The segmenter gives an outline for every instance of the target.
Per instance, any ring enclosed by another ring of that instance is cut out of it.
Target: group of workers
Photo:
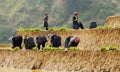
[[[44,50],[42,49],[46,46],[46,42],[48,42],[47,37],[46,37],[43,35],[37,36],[36,38],[30,37],[29,38],[26,34],[24,37],[24,38],[21,36],[13,36],[8,39],[12,41],[12,46],[13,44],[12,48],[19,47],[21,50],[22,48],[21,44],[22,46],[22,42],[24,42],[24,45],[26,49],[33,49],[31,48],[38,46],[36,47],[40,50]],[[75,36],[70,36],[66,37],[64,44],[65,50],[67,50],[72,46],[77,47],[80,41],[80,38]],[[53,47],[59,48],[61,45],[61,37],[59,35],[53,34],[48,34],[48,38],[50,41],[50,46]]]
[[[46,42],[48,42],[47,38],[45,36],[41,35],[35,38],[31,37],[29,37],[26,35],[24,36],[24,40],[22,36],[13,36],[8,39],[12,41],[12,46],[13,44],[12,48],[19,47],[21,50],[22,48],[22,43],[23,41],[26,49],[31,49],[37,45],[38,49],[43,50],[43,49],[46,45]],[[64,44],[65,50],[68,50],[70,46],[75,46],[76,48],[80,41],[80,38],[75,36],[69,36],[65,38],[65,40]],[[60,47],[61,45],[61,37],[59,35],[53,34],[48,34],[48,39],[50,39],[50,46],[53,47]],[[73,23],[73,29],[80,29],[78,28],[84,29],[84,28],[83,24],[79,21],[78,20],[78,12],[74,12],[73,21],[72,19]],[[43,19],[44,23],[44,26],[46,30],[50,29],[48,27],[48,14],[45,14],[44,21]],[[97,25],[96,22],[91,22],[90,28],[96,28]],[[41,47],[42,45],[42,49]]]

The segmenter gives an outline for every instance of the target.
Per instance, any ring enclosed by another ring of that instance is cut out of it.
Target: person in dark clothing
[[[68,36],[65,40],[65,50],[69,50],[67,49],[72,46],[74,47],[77,47],[80,41],[80,38],[78,37],[72,36]]]
[[[45,14],[44,21],[44,26],[46,29],[47,31],[48,29],[48,14]]]
[[[50,34],[49,33],[48,38],[50,38],[51,46],[54,47],[60,47],[61,45],[61,37],[58,35],[54,34]]]
[[[8,39],[12,41],[12,46],[13,44],[12,48],[19,47],[21,49],[22,49],[21,44],[22,46],[22,38],[23,40],[22,36],[13,36]]]
[[[29,38],[24,39],[25,47],[27,49],[31,49],[36,46],[35,45],[34,38],[33,37],[29,37]]]
[[[79,27],[82,29],[84,29],[83,24],[80,22],[78,22],[78,12],[75,12],[73,18],[73,29],[79,29]]]
[[[43,48],[44,48],[47,41],[46,37],[41,35],[41,36],[36,37],[36,41],[38,49],[43,50]],[[42,48],[39,47],[42,45]]]
[[[84,29],[84,27],[82,23],[80,22],[78,22],[79,27],[82,29]]]
[[[90,27],[89,25],[90,30],[92,28],[96,28],[97,27],[97,23],[95,22],[91,22]]]
[[[78,12],[75,12],[73,18],[73,29],[79,29],[78,20]]]

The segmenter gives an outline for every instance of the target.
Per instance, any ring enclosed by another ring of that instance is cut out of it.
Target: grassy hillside
[[[79,13],[79,20],[87,27],[88,27],[91,21],[96,21],[99,25],[103,25],[105,21],[106,17],[114,15],[119,15],[120,13],[120,1],[118,0],[83,0],[74,0],[76,1],[70,0],[0,0],[0,36],[0,43],[6,43],[8,37],[15,34],[16,29],[20,28],[29,27],[31,28],[36,27],[42,28],[43,26],[43,22],[44,13],[48,13],[49,17],[49,26],[52,27],[57,27],[64,26],[71,27],[72,25],[72,20],[71,22],[72,15],[76,9]]]

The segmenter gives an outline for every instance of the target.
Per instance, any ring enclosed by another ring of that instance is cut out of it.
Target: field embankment
[[[25,69],[31,69],[50,70],[56,70],[61,71],[61,70],[65,71],[69,71],[88,72],[119,72],[120,70],[120,51],[67,51],[69,52],[61,51],[42,51],[44,52],[38,51],[22,50],[16,51],[4,50],[0,50],[0,68],[8,68]]]
[[[105,26],[109,26],[116,27],[120,27],[120,16],[111,16],[106,19]]]
[[[34,37],[41,35],[45,35],[47,37],[48,34],[57,34],[61,36],[62,40],[62,45],[64,45],[65,38],[68,36],[79,36],[81,40],[81,41],[78,47],[79,47],[80,50],[99,50],[100,46],[106,45],[104,46],[108,47],[112,45],[114,45],[118,47],[119,50],[120,48],[120,28],[112,28],[110,29],[93,29],[77,30],[71,30],[55,31],[35,31],[31,32],[33,31],[29,31],[23,32],[25,31],[19,32],[17,32],[17,35],[22,35],[22,36],[26,35]]]

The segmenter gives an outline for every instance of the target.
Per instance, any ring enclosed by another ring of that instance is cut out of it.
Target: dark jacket
[[[79,29],[78,18],[78,17],[73,16],[73,29]]]
[[[36,37],[36,42],[37,44],[41,44],[47,42],[47,40],[45,36],[40,36]]]
[[[22,36],[14,36],[12,39],[13,49],[14,47],[18,47],[23,48],[21,46],[22,42],[22,38],[23,40]]]
[[[36,46],[35,45],[34,38],[33,37],[29,37],[31,38],[26,39],[25,44],[25,48],[28,49],[33,49],[31,48]]]
[[[53,35],[51,38],[51,42],[53,47],[57,47],[61,46],[61,37],[57,35]]]

